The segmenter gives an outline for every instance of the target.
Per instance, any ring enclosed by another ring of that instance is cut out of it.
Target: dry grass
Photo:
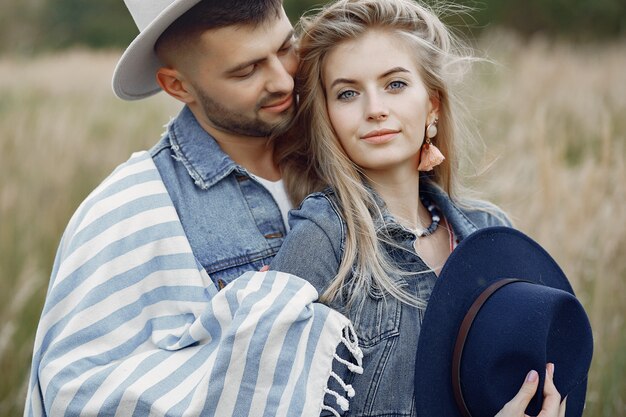
[[[626,210],[626,155],[626,42],[594,48],[535,41],[525,45],[503,33],[484,39],[480,45],[501,65],[480,67],[469,88],[475,98],[471,107],[483,134],[490,168],[478,181],[476,187],[485,190],[484,195],[504,207],[517,222],[518,227],[542,243],[564,269],[591,317],[595,338],[595,354],[590,378],[587,417],[626,416],[626,348],[624,283],[626,275]],[[76,52],[27,60],[0,58],[0,323],[0,416],[21,414],[34,334],[47,285],[48,276],[60,235],[75,207],[108,172],[135,150],[144,149],[156,141],[169,117],[175,115],[179,106],[163,95],[138,103],[126,103],[114,98],[108,84],[118,53]]]
[[[600,48],[548,43],[539,39],[524,45],[504,33],[484,40],[482,47],[489,50],[503,66],[483,73],[472,90],[487,104],[475,113],[493,162],[489,171],[479,179],[480,187],[511,214],[519,228],[541,243],[563,268],[590,317],[595,340],[594,353],[585,416],[593,417],[626,416],[626,295],[626,209],[626,71],[626,43],[614,44]]]
[[[116,165],[127,159],[131,152],[149,147],[160,135],[164,123],[177,113],[178,106],[163,96],[152,98],[141,104],[121,102],[112,95],[109,79],[119,53],[72,52],[58,56],[45,56],[27,61],[4,58],[0,60],[0,320],[0,416],[15,416],[21,413],[35,329],[41,310],[53,259],[63,229],[78,204]]]

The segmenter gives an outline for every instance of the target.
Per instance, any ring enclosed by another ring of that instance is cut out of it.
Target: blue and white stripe
[[[157,170],[147,152],[133,154],[130,160],[116,169],[80,206],[67,228],[58,251],[35,343],[25,416],[319,416],[337,346],[343,342],[352,353],[353,370],[359,371],[360,355],[350,322],[342,315],[318,303],[316,290],[304,280],[281,272],[246,273],[219,292],[194,257],[176,212]]]

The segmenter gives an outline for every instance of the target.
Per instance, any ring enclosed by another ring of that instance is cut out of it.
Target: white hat
[[[123,54],[116,67],[113,76],[112,85],[114,92],[119,98],[127,100],[135,100],[147,97],[161,91],[156,81],[156,70],[162,66],[154,50],[155,43],[161,35],[172,23],[201,0],[125,0],[126,5],[130,12],[140,32]]]

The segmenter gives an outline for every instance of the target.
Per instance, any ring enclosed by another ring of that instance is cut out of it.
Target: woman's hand
[[[527,376],[525,381],[517,395],[502,408],[495,417],[528,417],[524,412],[537,389],[539,380],[537,371],[531,370]],[[546,376],[544,386],[544,399],[541,411],[537,417],[565,417],[566,400],[561,401],[561,397],[553,382],[554,370],[554,364],[550,363],[546,365]]]

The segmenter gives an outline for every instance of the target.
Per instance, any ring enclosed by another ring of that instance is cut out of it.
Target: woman
[[[282,161],[289,194],[295,202],[310,194],[291,215],[291,231],[270,268],[298,275],[312,283],[321,295],[321,301],[345,313],[354,323],[364,355],[364,373],[350,382],[357,394],[350,402],[349,416],[416,416],[412,396],[402,394],[413,392],[414,364],[422,314],[440,269],[457,243],[474,231],[488,226],[511,225],[505,215],[491,204],[463,199],[459,196],[457,147],[464,134],[456,114],[458,106],[450,88],[453,65],[469,59],[456,53],[448,30],[431,11],[409,0],[341,0],[326,7],[316,16],[303,22],[299,53],[301,61],[297,78],[300,103],[297,120]],[[523,403],[537,373],[531,373],[527,385],[501,415],[523,416]],[[560,405],[549,402],[559,393],[547,382],[545,409],[556,417]]]

